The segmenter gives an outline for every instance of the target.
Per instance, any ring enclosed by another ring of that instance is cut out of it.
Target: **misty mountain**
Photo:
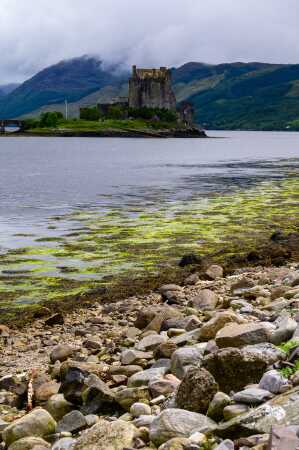
[[[292,125],[293,121],[299,120],[299,65],[266,64],[257,62],[249,63],[238,63],[213,65],[195,62],[191,62],[172,70],[174,88],[178,102],[185,100],[194,102],[196,121],[209,129],[285,129]],[[43,70],[4,97],[0,98],[0,117],[4,118],[37,115],[44,111],[53,110],[64,111],[64,102],[66,98],[69,103],[70,116],[78,116],[80,106],[94,105],[99,101],[106,102],[119,95],[127,95],[127,82],[129,75],[114,68],[107,68],[99,61],[91,57],[82,57],[58,63]]]
[[[11,84],[0,85],[0,97],[3,97],[7,95],[17,88],[20,85],[16,83],[9,83]]]

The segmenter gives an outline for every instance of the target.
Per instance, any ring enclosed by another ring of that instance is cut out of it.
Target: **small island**
[[[30,118],[23,121],[20,131],[22,135],[46,136],[81,137],[145,137],[202,138],[207,137],[203,129],[194,123],[194,112],[193,105],[188,102],[177,103],[172,87],[171,70],[164,67],[157,69],[138,69],[133,65],[132,75],[129,81],[129,97],[121,97],[114,99],[108,103],[99,103],[95,105],[90,105],[80,108],[79,118],[69,119],[59,112],[44,112],[39,119]]]

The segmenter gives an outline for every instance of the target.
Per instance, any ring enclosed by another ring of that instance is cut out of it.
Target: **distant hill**
[[[3,97],[7,95],[14,90],[20,85],[16,83],[9,83],[11,84],[0,85],[0,97]]]
[[[258,63],[237,63],[213,65],[195,62],[191,62],[172,70],[174,88],[178,101],[189,100],[194,103],[197,122],[209,129],[290,129],[299,129],[299,65],[286,65]],[[68,98],[70,115],[77,116],[80,106],[92,105],[100,101],[107,101],[114,97],[127,94],[128,73],[118,72],[116,68],[108,69],[99,61],[91,57],[83,57],[61,62],[42,71],[7,95],[0,97],[0,116],[5,118],[37,115],[44,111],[53,110],[64,111],[64,100]]]
[[[36,110],[46,105],[58,104],[64,102],[66,98],[70,102],[74,102],[108,85],[120,86],[124,76],[116,72],[116,68],[108,69],[103,68],[102,62],[94,58],[85,56],[80,58],[76,58],[58,63],[43,70],[27,81],[22,84],[16,89],[0,101],[0,117],[7,118],[13,118],[18,117]]]

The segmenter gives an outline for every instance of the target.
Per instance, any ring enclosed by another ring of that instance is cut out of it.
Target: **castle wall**
[[[143,107],[154,108],[164,108],[175,111],[176,109],[176,99],[172,89],[171,80],[171,72],[164,68],[158,69],[137,69],[133,66],[133,74],[129,82],[129,107],[138,109]]]

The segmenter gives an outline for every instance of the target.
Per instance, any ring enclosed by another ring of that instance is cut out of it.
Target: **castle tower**
[[[135,66],[132,67],[132,75],[129,81],[129,108],[139,109],[143,107],[154,108],[163,108],[174,111],[176,110],[176,99],[172,88],[171,71],[165,67],[160,67],[160,69],[139,69]]]

